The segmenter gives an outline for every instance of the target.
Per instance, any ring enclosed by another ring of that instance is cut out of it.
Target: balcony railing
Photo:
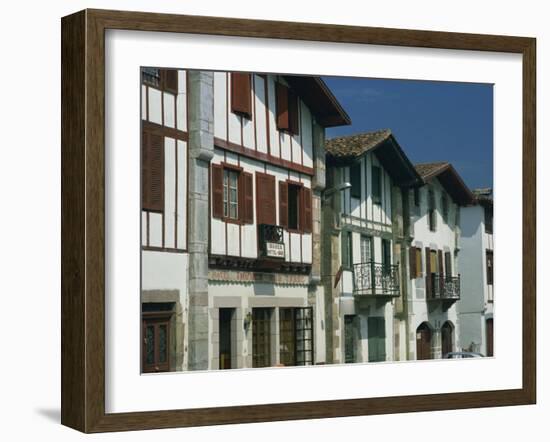
[[[456,276],[451,276],[436,274],[433,273],[427,277],[431,277],[431,288],[428,284],[429,289],[427,298],[430,300],[440,300],[455,301],[460,299],[460,275]]]
[[[353,265],[353,290],[355,295],[384,296],[399,296],[399,265],[387,265],[370,261]]]
[[[285,249],[283,235],[283,228],[275,225],[261,224],[258,227],[258,244],[260,257],[265,258],[285,259]]]

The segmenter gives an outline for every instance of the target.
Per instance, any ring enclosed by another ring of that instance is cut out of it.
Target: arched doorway
[[[486,321],[486,356],[491,357],[493,356],[493,318],[487,318]]]
[[[416,333],[417,360],[424,360],[432,358],[432,333],[428,323],[424,322],[417,328]]]
[[[443,325],[441,329],[441,334],[442,356],[445,357],[445,355],[453,351],[453,332],[454,328],[452,323],[450,321],[446,321]]]

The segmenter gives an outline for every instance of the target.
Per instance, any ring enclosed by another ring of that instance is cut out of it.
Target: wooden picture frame
[[[536,42],[534,38],[315,24],[99,10],[85,10],[62,18],[62,343],[62,424],[86,432],[100,432],[347,416],[529,404],[536,402],[536,89]],[[106,29],[115,29],[315,41],[500,52],[521,54],[523,69],[523,244],[522,387],[518,389],[306,402],[107,414],[105,410],[105,155],[105,33]]]

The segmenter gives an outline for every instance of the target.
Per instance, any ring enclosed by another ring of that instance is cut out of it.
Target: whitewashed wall
[[[226,72],[214,72],[214,113],[215,117],[214,130],[215,137],[221,140],[235,144],[272,157],[286,160],[298,165],[313,167],[313,116],[307,106],[299,99],[299,135],[292,135],[284,131],[278,131],[276,124],[276,81],[286,84],[282,76],[252,74],[252,89],[253,93],[252,108],[252,115],[250,119],[231,112],[231,74]]]

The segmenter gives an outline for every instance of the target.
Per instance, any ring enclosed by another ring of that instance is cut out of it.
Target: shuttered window
[[[162,212],[164,208],[164,161],[163,136],[146,131],[142,131],[142,138],[142,209],[150,211]]]
[[[282,130],[289,130],[290,128],[289,110],[288,95],[288,88],[281,83],[277,82],[276,85],[276,101],[277,125],[277,129]]]
[[[351,193],[351,197],[356,198],[361,198],[361,163],[359,162],[350,166],[350,181],[351,187],[350,191]]]
[[[374,204],[381,204],[382,198],[382,185],[381,180],[382,176],[381,172],[381,168],[377,166],[372,166],[372,198]]]
[[[311,190],[305,187],[301,187],[301,196],[300,200],[302,208],[302,213],[300,226],[300,230],[304,233],[311,233],[312,229],[312,199]]]
[[[297,96],[294,91],[290,90],[289,91],[288,105],[289,109],[289,132],[295,135],[299,135],[299,116],[300,118],[299,109],[299,100]]]
[[[256,172],[256,192],[257,223],[259,224],[276,225],[276,207],[275,184],[275,176]]]
[[[253,175],[236,168],[213,164],[211,167],[211,174],[212,216],[227,221],[241,222],[246,224],[253,223],[254,212],[253,199]]]
[[[252,115],[252,101],[251,78],[251,74],[245,73],[231,73],[231,106],[232,112],[242,115],[250,119]]]
[[[311,189],[304,187],[301,183],[285,182],[280,181],[279,184],[279,225],[290,230],[302,233],[312,233],[312,197]]]
[[[426,272],[425,282],[426,288],[426,297],[430,299],[433,295],[432,288],[432,256],[431,251],[429,247],[426,247],[425,250]]]
[[[418,276],[418,271],[416,267],[416,247],[410,247],[409,250],[409,265],[410,279],[414,279]]]
[[[287,131],[295,135],[299,134],[300,121],[299,98],[297,94],[282,83],[278,82],[276,84],[276,114],[277,116],[276,121],[278,130]]]

